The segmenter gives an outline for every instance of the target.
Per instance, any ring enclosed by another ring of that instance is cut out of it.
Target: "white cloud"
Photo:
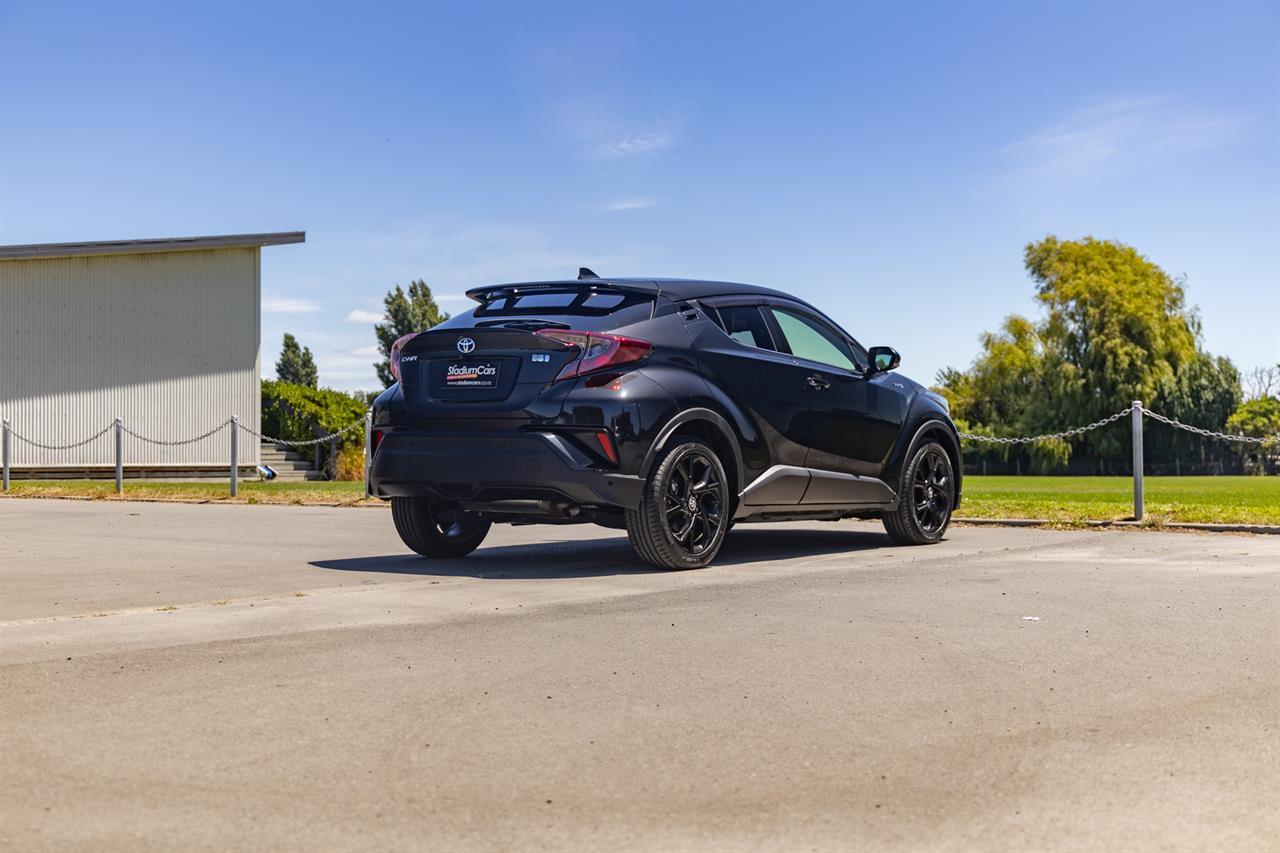
[[[265,298],[262,304],[262,309],[265,313],[282,314],[312,313],[319,311],[320,307],[316,304],[305,300],[288,298]]]
[[[601,140],[592,145],[588,154],[594,159],[607,160],[616,160],[656,154],[670,147],[675,141],[674,134],[668,131],[655,131],[651,132],[627,135]]]
[[[346,316],[346,321],[350,323],[375,324],[384,322],[385,317],[380,313],[360,309],[354,309]]]
[[[617,164],[653,157],[673,147],[679,139],[684,117],[676,104],[666,103],[621,102],[616,98],[600,92],[580,93],[559,98],[548,105],[548,118],[556,134],[580,156],[586,159]]]
[[[1014,160],[1020,173],[1044,177],[1077,178],[1098,174],[1113,166],[1151,161],[1217,147],[1232,141],[1246,122],[1237,117],[1178,107],[1168,95],[1136,98],[1116,98],[1073,111],[1057,122],[1003,147],[1001,153]]]
[[[380,356],[380,349],[376,344],[363,347],[358,347],[343,351],[341,354],[358,358],[367,358]]]
[[[607,211],[621,211],[647,208],[655,206],[657,203],[654,199],[647,197],[635,197],[633,198],[623,199],[606,204],[603,209]]]

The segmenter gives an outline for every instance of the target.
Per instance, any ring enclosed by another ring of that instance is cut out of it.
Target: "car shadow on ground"
[[[432,560],[410,553],[311,561],[312,567],[343,571],[489,579],[556,579],[651,573],[661,571],[645,564],[636,556],[625,536],[614,535],[609,537],[480,548],[464,559]],[[729,534],[713,566],[744,566],[761,562],[846,553],[893,547],[884,532],[870,530],[752,529],[737,528]]]

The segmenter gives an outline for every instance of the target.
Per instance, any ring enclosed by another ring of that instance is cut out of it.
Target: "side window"
[[[774,306],[771,310],[793,354],[799,358],[850,370],[860,370],[849,344],[833,330],[814,318]]]
[[[776,349],[764,318],[757,306],[733,306],[718,308],[720,325],[727,334],[738,342],[761,349],[772,350]]]

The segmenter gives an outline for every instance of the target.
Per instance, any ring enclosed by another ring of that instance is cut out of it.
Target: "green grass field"
[[[965,478],[965,499],[958,516],[972,518],[1034,518],[1062,522],[1123,519],[1132,516],[1132,480],[1120,477],[1061,477],[971,476]],[[1280,524],[1280,477],[1149,477],[1146,481],[1147,519],[1158,521]],[[362,482],[306,482],[274,483],[249,481],[240,483],[239,503],[349,505],[382,503],[364,499]],[[226,481],[184,482],[126,481],[124,498],[231,502]],[[76,497],[115,500],[113,481],[14,481],[10,494],[19,497]]]
[[[230,498],[228,480],[188,481],[125,480],[123,499],[170,500],[276,504],[354,505],[365,501],[363,482],[276,482],[240,481],[238,498]],[[9,494],[18,497],[72,497],[111,500],[118,499],[113,480],[45,480],[41,481],[13,481]]]
[[[958,516],[974,518],[1041,518],[1055,521],[1114,520],[1132,517],[1132,478],[1122,477],[1067,477],[969,476],[964,479],[964,499]],[[1146,518],[1156,521],[1280,524],[1280,477],[1213,476],[1189,477],[1146,477],[1145,482]]]

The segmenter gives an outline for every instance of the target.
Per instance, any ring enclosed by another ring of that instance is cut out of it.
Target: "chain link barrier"
[[[1060,432],[1027,437],[1003,437],[987,436],[962,432],[958,433],[960,438],[989,443],[1008,445],[1028,444],[1047,440],[1067,438],[1106,426],[1118,420],[1131,414],[1131,409],[1127,408],[1112,415],[1085,426],[1075,428]]]
[[[126,434],[146,444],[167,447],[190,445],[211,438],[230,426],[232,430],[230,437],[229,460],[231,497],[237,496],[239,467],[238,450],[239,429],[273,444],[294,447],[313,446],[336,439],[369,422],[369,412],[365,416],[335,432],[309,440],[297,441],[268,436],[239,422],[234,416],[199,434],[188,438],[171,440],[159,439],[143,435],[125,426],[120,418],[83,440],[61,445],[43,443],[14,432],[8,419],[3,419],[2,429],[3,439],[0,451],[2,473],[2,490],[8,493],[10,486],[11,438],[30,446],[49,451],[65,451],[85,446],[114,430],[115,485],[117,494],[124,495],[123,448],[122,436]],[[262,467],[270,479],[275,478],[275,473]]]
[[[264,434],[242,423],[238,423],[239,429],[270,443],[295,447],[299,447],[315,445],[332,440],[364,425],[363,418],[333,433],[314,439],[302,441],[296,441],[272,437]]]
[[[1065,439],[1103,427],[1132,414],[1132,408],[1126,408],[1112,415],[1084,426],[1060,432],[1026,437],[999,437],[960,432],[958,437],[973,441],[1005,445],[1020,445],[1055,439]],[[1280,435],[1261,437],[1255,437],[1229,434],[1192,426],[1142,407],[1141,412],[1146,416],[1175,428],[1180,429],[1205,437],[1247,444],[1263,445],[1280,443]]]
[[[958,433],[960,438],[972,441],[1004,445],[1020,445],[1055,439],[1065,439],[1107,426],[1131,414],[1132,409],[1127,408],[1087,425],[1059,432],[1025,437],[999,437],[962,432]],[[1143,407],[1143,415],[1172,427],[1205,437],[1246,444],[1263,445],[1280,443],[1280,435],[1260,437],[1228,434],[1186,424]],[[242,423],[236,422],[239,429],[266,442],[293,447],[304,447],[318,445],[344,435],[362,426],[364,422],[363,418],[335,432],[309,440],[291,440],[267,435]],[[207,431],[191,438],[174,440],[163,440],[144,436],[122,425],[122,431],[136,439],[156,446],[179,446],[192,444],[214,436],[233,422],[230,418]],[[116,424],[112,423],[92,435],[82,440],[63,445],[45,444],[19,434],[10,427],[9,434],[19,441],[39,449],[57,451],[74,449],[87,445],[111,431]]]
[[[1204,437],[1215,438],[1234,442],[1260,445],[1280,443],[1280,435],[1257,437],[1227,434],[1185,424],[1175,419],[1157,413],[1143,407],[1142,411],[1144,415],[1178,429],[1184,430]]]
[[[335,432],[310,440],[292,440],[268,436],[242,423],[237,422],[237,426],[242,430],[269,443],[299,447],[321,444],[348,433],[364,424],[363,418]],[[214,427],[196,436],[184,439],[168,440],[152,438],[136,432],[121,424],[122,432],[145,443],[160,446],[180,446],[193,444],[211,437],[228,427],[233,421],[229,418]],[[38,449],[57,451],[75,449],[86,445],[110,432],[115,426],[114,421],[94,434],[82,440],[62,445],[47,444],[25,437],[9,427],[9,434],[15,439]]]
[[[64,445],[49,445],[30,439],[19,434],[10,427],[9,434],[14,438],[26,444],[45,450],[68,450],[84,446],[106,434],[112,430],[114,423],[108,425],[98,432],[83,440]]]
[[[210,437],[224,429],[232,421],[228,419],[202,434],[189,439],[171,440],[154,439],[141,435],[122,425],[121,429],[125,433],[146,443],[161,446],[179,446],[192,444]]]

